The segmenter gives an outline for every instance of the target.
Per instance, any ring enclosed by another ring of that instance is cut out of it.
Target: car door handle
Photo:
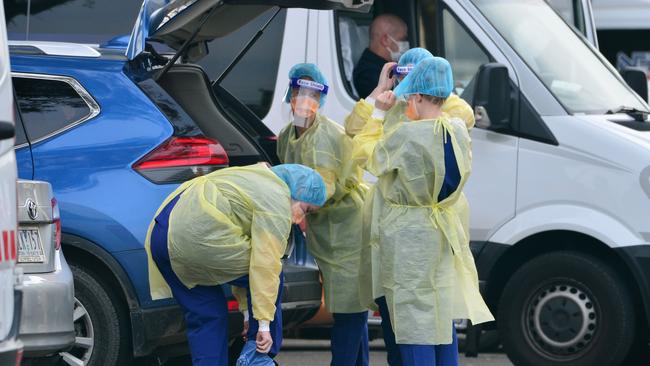
[[[13,123],[2,121],[0,121],[0,140],[11,138],[15,137],[15,128]]]

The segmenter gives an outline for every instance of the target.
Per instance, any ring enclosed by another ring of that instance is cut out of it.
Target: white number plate
[[[45,257],[43,247],[38,229],[19,229],[18,252],[18,263],[41,263],[45,261]]]

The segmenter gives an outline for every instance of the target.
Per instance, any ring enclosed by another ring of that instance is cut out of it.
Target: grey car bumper
[[[24,274],[23,289],[23,304],[19,336],[24,345],[25,357],[35,357],[48,355],[64,349],[73,344],[75,340],[75,336],[73,320],[74,294],[74,285],[72,273],[60,250],[55,255],[55,272]]]

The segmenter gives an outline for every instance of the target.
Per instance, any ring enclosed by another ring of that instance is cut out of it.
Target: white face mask
[[[392,61],[397,62],[398,62],[400,57],[407,51],[408,51],[410,46],[408,41],[397,41],[392,37],[389,34],[388,36],[392,42],[393,41],[398,48],[398,51],[393,51],[390,47],[386,47],[387,51],[389,51]]]

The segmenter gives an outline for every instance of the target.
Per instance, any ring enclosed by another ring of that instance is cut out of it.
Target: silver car
[[[75,341],[75,334],[73,318],[74,298],[74,286],[72,273],[63,255],[60,244],[61,232],[59,209],[49,182],[25,181],[18,181],[17,203],[18,207],[18,266],[23,269],[23,301],[19,335],[24,345],[25,357],[41,357],[55,355],[71,346]]]

